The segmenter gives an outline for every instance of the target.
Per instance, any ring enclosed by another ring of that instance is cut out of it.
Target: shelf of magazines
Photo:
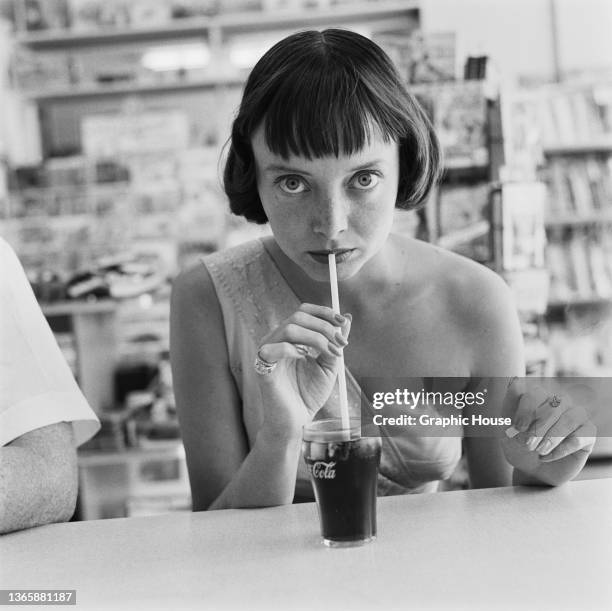
[[[547,285],[545,307],[539,307],[537,311],[543,314],[547,311],[564,307],[596,306],[608,304],[612,296],[612,219],[609,212],[596,212],[586,216],[568,215],[551,217],[548,209],[551,196],[543,182],[509,183],[499,188],[504,190],[503,199],[499,190],[493,202],[492,213],[493,234],[496,268],[499,272],[515,272],[540,268],[548,270],[549,281]],[[526,279],[527,285],[533,283],[533,290],[521,291],[525,299],[530,295],[535,304],[543,304],[537,281]],[[534,306],[530,306],[530,310],[535,312]]]
[[[531,376],[553,375],[553,355],[545,340],[546,332],[544,316],[548,308],[550,280],[544,257],[545,240],[544,223],[545,184],[535,181],[505,181],[492,186],[491,193],[490,218],[491,222],[491,249],[493,253],[493,269],[498,272],[509,286],[519,314],[524,341],[526,373]]]
[[[429,204],[426,208],[427,228],[427,240],[484,264],[493,265],[493,252],[491,248],[491,225],[489,215],[491,184],[498,179],[500,166],[503,162],[503,139],[501,129],[500,105],[496,92],[486,80],[453,80],[440,82],[409,84],[409,88],[431,119],[442,148],[444,170],[440,181],[432,193]]]
[[[580,143],[575,143],[561,144],[561,143],[545,145],[542,151],[545,157],[549,158],[561,156],[592,155],[599,154],[607,155],[612,154],[612,136],[608,135],[597,140],[591,140]]]
[[[504,277],[515,293],[519,311],[539,315],[546,313],[549,296],[549,276],[545,260],[546,239],[544,218],[546,201],[546,185],[542,182],[534,180],[500,182],[492,191],[491,211],[492,243],[494,269]]]
[[[612,303],[612,226],[597,223],[589,226],[580,225],[576,226],[556,225],[548,228],[548,240],[546,248],[546,257],[551,276],[551,296],[548,309],[588,307],[600,307]]]
[[[245,79],[243,75],[238,73],[234,75],[199,77],[195,79],[176,80],[172,82],[128,83],[111,84],[102,86],[81,86],[72,88],[44,89],[27,91],[23,94],[29,99],[39,102],[59,102],[106,96],[118,96],[156,94],[167,92],[182,92],[212,89],[220,87],[242,87]]]
[[[172,0],[159,0],[155,3],[117,1],[96,12],[97,0],[62,0],[46,3],[28,0],[27,12],[22,0],[15,4],[16,40],[12,54],[11,73],[14,86],[28,98],[39,103],[54,103],[91,98],[98,95],[115,96],[197,91],[204,89],[242,86],[256,58],[281,38],[293,30],[311,27],[343,27],[374,36],[380,31],[401,32],[404,37],[418,26],[418,2],[387,0],[379,2],[320,2],[316,8],[301,0],[260,3],[257,11],[253,2],[220,2],[204,3],[199,8]]]
[[[551,309],[578,307],[600,307],[612,301],[612,136],[601,139],[584,140],[579,144],[568,146],[545,147],[543,152],[547,165],[545,171],[549,193],[545,221],[548,241],[546,249],[546,256],[551,275]]]
[[[390,29],[397,29],[405,19],[418,20],[419,2],[412,0],[381,0],[373,1],[333,0],[329,2],[319,2],[317,6],[305,0],[266,0],[260,3],[228,1],[195,3],[175,2],[171,0],[153,3],[155,7],[144,7],[142,2],[115,1],[112,6],[102,2],[71,0],[64,2],[28,1],[28,11],[25,6],[26,0],[17,0],[15,14],[19,43],[37,49],[53,49],[135,42],[198,36],[218,39],[234,33],[330,26],[336,24],[364,25],[376,20],[384,20]],[[103,6],[105,10],[94,10]]]

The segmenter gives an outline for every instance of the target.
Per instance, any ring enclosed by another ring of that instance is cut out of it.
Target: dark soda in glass
[[[359,422],[352,419],[350,428],[343,428],[341,420],[328,419],[313,422],[304,428],[303,445],[303,454],[311,479],[317,503],[324,543],[329,546],[340,547],[360,545],[376,538],[376,509],[377,475],[381,451],[381,443],[379,437],[361,437]]]

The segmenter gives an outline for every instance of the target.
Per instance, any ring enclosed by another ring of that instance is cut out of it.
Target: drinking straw
[[[338,375],[339,389],[340,409],[343,429],[350,430],[346,382],[345,371],[344,357],[343,352],[339,358],[339,368]],[[335,313],[340,314],[340,310],[337,275],[335,255],[329,252],[328,259],[331,292],[332,306]]]

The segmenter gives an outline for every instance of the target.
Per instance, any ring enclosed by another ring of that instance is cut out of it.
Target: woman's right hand
[[[294,436],[301,435],[301,428],[325,403],[331,394],[336,380],[339,361],[350,331],[351,315],[337,315],[330,307],[304,303],[298,310],[262,339],[259,349],[259,355],[264,361],[277,364],[271,373],[258,376],[264,407],[264,427],[278,434]]]

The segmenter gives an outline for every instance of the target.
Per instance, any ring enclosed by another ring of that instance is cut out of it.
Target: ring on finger
[[[267,361],[261,357],[260,353],[261,347],[257,352],[254,364],[254,367],[257,374],[262,375],[267,375],[271,373],[277,366],[277,362],[271,362]]]
[[[561,398],[559,397],[555,394],[549,400],[549,405],[553,408],[557,408],[561,403]]]

